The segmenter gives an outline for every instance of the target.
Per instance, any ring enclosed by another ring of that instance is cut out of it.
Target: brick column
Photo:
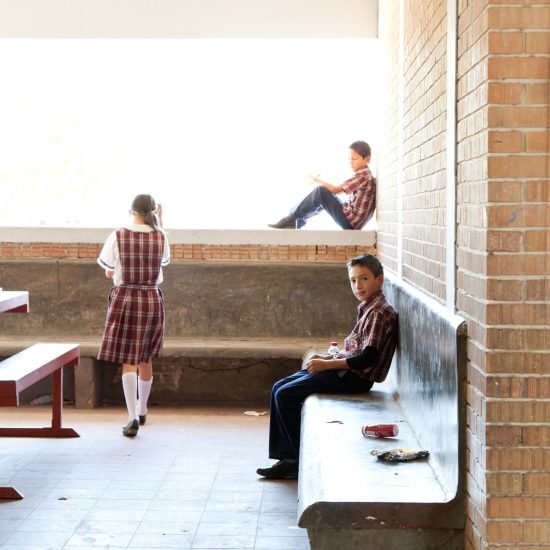
[[[460,0],[458,26],[457,125],[457,311],[468,320],[467,446],[467,516],[465,548],[550,548],[550,184],[549,180],[550,2],[529,0],[504,1]],[[403,134],[405,138],[403,200],[403,276],[422,290],[442,300],[444,276],[436,270],[440,267],[444,228],[438,218],[441,209],[441,134],[436,123],[442,113],[440,105],[444,35],[444,2],[404,1],[404,98]],[[395,158],[389,152],[398,150],[392,117],[381,161],[378,203],[380,257],[391,270],[395,264],[393,229],[399,217],[394,210]],[[389,54],[385,101],[392,102],[398,76],[395,71],[399,1],[380,2],[380,35]],[[398,109],[395,103],[386,107],[389,113]]]
[[[459,141],[460,207],[459,307],[468,318],[470,335],[468,405],[469,497],[467,546],[475,548],[550,547],[550,377],[550,304],[549,165],[550,7],[547,2],[518,2],[513,5],[472,2],[464,9],[459,26],[461,33],[461,116]]]

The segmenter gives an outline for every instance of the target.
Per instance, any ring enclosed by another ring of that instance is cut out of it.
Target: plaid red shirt
[[[360,378],[368,379],[378,383],[384,381],[388,373],[397,342],[397,314],[392,305],[388,303],[383,292],[381,289],[363,303],[358,306],[358,315],[356,324],[350,335],[345,340],[345,349],[336,357],[348,357],[358,355],[368,346],[372,346],[378,350],[378,355],[375,363],[372,367],[362,370],[353,370],[354,374]]]
[[[342,184],[343,191],[349,196],[349,200],[343,203],[343,212],[354,229],[360,229],[372,218],[375,207],[376,180],[373,176],[368,166],[356,172],[354,176]]]

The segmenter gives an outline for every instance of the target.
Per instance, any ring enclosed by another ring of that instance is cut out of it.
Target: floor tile
[[[8,545],[33,546],[59,547],[67,543],[73,532],[37,532],[15,531],[5,539],[4,543]]]
[[[124,509],[93,509],[86,512],[85,517],[86,521],[109,521],[115,518],[119,521],[129,521],[140,522],[146,514],[146,510]]]
[[[72,546],[110,547],[115,546],[127,547],[132,538],[133,534],[127,533],[112,533],[90,532],[84,533],[74,533],[67,542],[67,545]]]
[[[45,520],[54,521],[59,519],[68,520],[76,520],[80,521],[86,517],[89,512],[89,509],[80,509],[78,508],[72,509],[54,510],[47,508],[38,507],[29,514],[29,519],[36,520]]]
[[[80,522],[76,529],[76,534],[94,533],[117,534],[131,534],[135,533],[139,526],[140,522],[136,521],[123,520],[113,515],[109,520],[87,519]]]
[[[104,497],[96,500],[90,509],[109,509],[116,510],[120,509],[127,510],[147,510],[150,505],[150,500],[144,499],[133,500],[131,499],[113,499]]]
[[[203,536],[196,536],[193,542],[192,549],[254,549],[254,536],[243,536],[235,535],[237,536],[211,535],[207,535]]]
[[[307,539],[302,537],[265,537],[259,535],[256,540],[255,550],[309,550],[310,547]]]
[[[210,535],[221,536],[242,536],[251,537],[255,536],[257,528],[255,523],[234,524],[226,523],[214,524],[216,523],[201,523],[196,533],[197,537],[206,537]]]
[[[176,521],[144,521],[140,523],[136,533],[142,534],[183,535],[195,535],[199,521],[198,518],[196,522]]]
[[[25,520],[21,519],[10,519],[6,518],[4,519],[0,519],[0,534],[2,533],[11,532],[18,529],[21,524]]]
[[[260,515],[256,512],[222,511],[224,512],[214,511],[205,511],[201,519],[201,523],[209,523],[213,524],[226,523],[232,524],[251,523],[257,524],[259,516]]]
[[[44,439],[4,438],[0,461],[0,479],[24,489],[25,498],[20,501],[0,502],[0,550],[88,550],[101,548],[133,550],[175,549],[234,550],[301,550],[308,547],[306,531],[296,526],[296,481],[266,481],[256,476],[255,469],[267,462],[268,417],[251,418],[244,416],[240,407],[215,407],[155,408],[146,425],[132,441],[119,433],[126,417],[122,408],[105,408],[81,411],[65,407],[65,424],[75,427],[81,436],[77,439]],[[3,408],[15,423],[30,424],[37,412],[24,406],[17,408]]]
[[[158,548],[165,549],[188,549],[192,547],[193,536],[189,534],[161,534],[139,533],[134,535],[128,547],[131,548],[145,548],[154,549]]]
[[[64,532],[71,533],[77,528],[81,521],[80,519],[72,519],[54,518],[44,519],[30,518],[25,520],[17,527],[16,531],[21,532],[39,532],[43,533],[54,532]]]

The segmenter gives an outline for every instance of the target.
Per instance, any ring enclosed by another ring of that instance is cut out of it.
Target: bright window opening
[[[0,92],[0,185],[2,192],[1,226],[55,226],[110,227],[124,223],[131,198],[139,192],[151,192],[164,206],[167,228],[259,229],[287,214],[288,208],[312,189],[305,176],[314,173],[335,184],[352,176],[348,160],[348,144],[362,138],[373,147],[372,171],[376,173],[377,141],[379,137],[378,46],[375,39],[171,40],[77,39],[5,39],[0,42],[0,66],[4,80]],[[313,229],[338,229],[335,223],[324,213],[306,226]]]

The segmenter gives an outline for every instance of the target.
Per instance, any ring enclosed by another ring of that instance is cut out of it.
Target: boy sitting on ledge
[[[325,210],[342,229],[359,230],[372,218],[375,207],[375,193],[376,181],[369,168],[371,149],[365,141],[356,141],[350,145],[350,163],[355,175],[340,185],[334,185],[310,175],[311,183],[319,185],[298,204],[292,208],[288,215],[274,224],[268,224],[271,228],[282,229],[299,229],[306,224],[307,219]],[[350,199],[342,204],[336,195],[345,192]]]
[[[297,477],[300,440],[301,410],[304,399],[314,393],[355,393],[368,392],[375,382],[383,382],[388,374],[397,341],[397,313],[386,300],[382,287],[384,279],[382,266],[377,258],[369,253],[349,261],[348,270],[352,291],[359,301],[357,322],[350,335],[346,338],[344,351],[333,357],[329,355],[312,355],[304,369],[275,383],[271,392],[269,450],[269,457],[279,461],[270,467],[256,469],[259,475],[269,479],[293,479]]]

